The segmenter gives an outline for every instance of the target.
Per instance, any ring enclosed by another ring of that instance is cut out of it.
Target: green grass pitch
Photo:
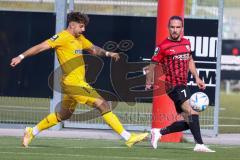
[[[177,144],[171,143],[163,143],[159,144],[159,148],[155,150],[151,148],[150,143],[147,141],[138,144],[129,149],[125,145],[123,141],[117,140],[90,140],[53,138],[38,138],[34,140],[29,148],[25,148],[21,147],[21,139],[18,137],[0,137],[0,159],[3,160],[78,160],[82,159],[87,160],[227,160],[225,159],[234,160],[239,160],[240,155],[239,150],[240,150],[240,146],[235,146],[213,145],[209,146],[217,152],[215,153],[197,153],[192,151],[194,144],[186,143],[181,143]]]

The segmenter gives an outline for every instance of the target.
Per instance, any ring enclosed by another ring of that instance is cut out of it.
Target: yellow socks
[[[120,135],[126,140],[128,140],[131,136],[131,134],[124,129],[122,125],[117,116],[110,111],[102,115],[102,116],[104,120],[114,131]],[[57,124],[61,121],[59,117],[58,118],[57,113],[52,113],[50,114],[42,120],[34,127],[33,128],[33,135],[35,136],[41,131],[51,127]]]
[[[119,120],[117,116],[110,111],[111,112],[108,112],[102,115],[102,116],[104,120],[114,131],[120,135],[126,140],[128,140],[130,138],[131,134],[124,129],[121,122]]]
[[[38,123],[35,128],[39,129],[38,130],[38,132],[39,132],[46,129],[51,127],[57,124],[61,121],[59,118],[58,116],[57,118],[57,113],[52,113],[50,114]]]

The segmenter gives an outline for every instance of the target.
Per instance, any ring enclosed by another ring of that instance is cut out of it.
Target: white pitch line
[[[22,153],[18,152],[0,152],[0,154],[7,154],[24,155],[28,155],[45,156],[52,156],[57,157],[55,156],[64,157],[83,157],[103,159],[125,159],[130,160],[128,159],[144,160],[159,160],[160,158],[161,157],[132,157],[116,156],[109,156],[89,155],[73,154],[61,154],[57,153],[59,154],[42,153],[37,153],[21,152]],[[161,160],[171,160],[169,159],[163,159],[161,158]],[[173,160],[175,159],[170,159]]]
[[[217,126],[222,127],[240,127],[240,125],[236,125],[234,124],[230,125],[232,124],[227,125],[221,124]],[[207,127],[213,127],[215,125],[202,125],[200,126]]]
[[[42,110],[48,110],[48,107],[41,107],[27,106],[12,106],[4,105],[0,105],[0,110],[10,109],[9,108],[11,109],[9,110],[14,109],[25,109],[30,110],[28,109],[35,110],[37,109]]]
[[[239,148],[239,146],[219,146],[216,148],[228,149]]]
[[[236,120],[240,120],[240,118],[238,117],[219,117],[219,119],[225,119]]]
[[[220,107],[221,112],[222,111],[225,111],[227,109],[225,108]]]
[[[229,149],[238,148],[240,147],[239,145],[233,146],[222,146],[216,145],[218,146],[214,145],[210,145],[210,147],[215,148]],[[182,148],[189,149],[194,148],[192,147],[184,147]],[[207,146],[209,146],[208,144]]]
[[[223,127],[240,127],[240,125],[236,125],[234,124],[230,125],[232,124],[228,125],[221,124],[218,126]]]
[[[62,147],[60,148],[73,149],[129,149],[126,147],[119,147],[115,146],[114,148],[114,146],[110,147],[111,146],[108,146],[104,147]],[[211,147],[222,148],[239,148],[240,146],[238,145],[226,146],[216,145],[212,144],[214,145],[210,145]],[[21,146],[16,147],[12,147],[0,146],[0,148],[14,149],[25,148]],[[47,147],[41,146],[31,146],[27,149],[34,149],[45,148]],[[181,149],[190,149],[194,147],[195,146],[188,146],[184,147],[181,147]],[[152,149],[152,147],[150,146],[141,146],[141,148],[147,148]],[[160,150],[162,149],[160,148],[159,148]],[[2,153],[1,151],[0,153]],[[164,149],[164,146],[163,147]]]
[[[194,61],[195,63],[199,63],[212,64],[216,64],[216,62],[208,61]]]
[[[99,148],[108,149],[124,149],[125,148],[126,149],[128,147],[65,147],[63,148],[72,149],[87,149],[85,148],[90,149],[95,149],[93,148],[101,149]]]
[[[100,147],[88,147],[74,146],[66,147],[62,146],[62,148],[71,149],[128,149],[127,147],[123,146],[122,147],[118,146],[114,146],[110,147],[112,146]],[[25,148],[21,146],[16,147],[12,147],[0,146],[0,148],[5,148],[14,149]],[[43,146],[31,146],[29,148],[34,149],[43,148],[47,148]],[[152,147],[141,146],[141,148],[149,148],[151,149]]]

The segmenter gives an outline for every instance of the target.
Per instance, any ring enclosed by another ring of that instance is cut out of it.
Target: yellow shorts
[[[82,82],[78,84],[80,85],[71,86],[69,85],[63,85],[62,87],[64,95],[63,96],[63,106],[67,106],[71,108],[73,107],[74,108],[76,107],[77,103],[91,105],[89,106],[93,106],[96,101],[101,98],[101,97],[94,88],[89,85],[89,84],[85,82]]]

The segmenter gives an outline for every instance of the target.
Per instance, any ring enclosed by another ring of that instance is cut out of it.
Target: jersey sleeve
[[[191,48],[191,44],[189,39],[185,39],[184,44],[187,50],[187,51],[191,56],[193,52],[192,52]]]
[[[160,61],[163,57],[163,53],[160,47],[158,45],[155,49],[154,54],[152,57],[151,61],[154,62],[159,63]]]
[[[191,56],[193,54],[193,50],[192,52],[191,47],[192,47],[190,41],[188,40],[189,43],[187,47],[190,53]]]
[[[93,43],[86,38],[84,38],[86,37],[82,35],[81,38],[83,49],[88,49],[92,47],[93,45]]]
[[[57,34],[51,37],[51,38],[47,40],[47,42],[51,48],[56,48],[63,44],[65,41],[64,42],[64,37],[59,34]]]

